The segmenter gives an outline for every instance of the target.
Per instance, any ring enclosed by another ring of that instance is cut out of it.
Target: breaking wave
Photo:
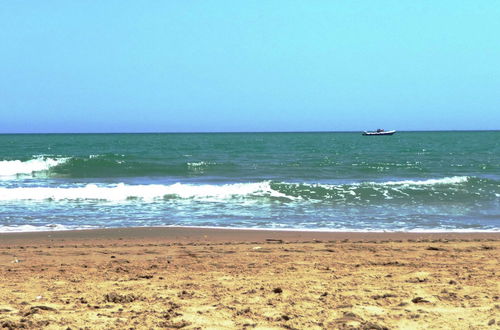
[[[0,161],[0,179],[21,177],[82,178],[105,178],[128,177],[169,176],[191,176],[227,174],[235,170],[235,165],[230,163],[219,163],[211,161],[193,161],[189,162],[182,158],[164,159],[142,159],[135,156],[119,154],[103,154],[99,155],[93,155],[66,157],[48,156],[38,156],[29,160],[6,160]]]
[[[114,201],[137,200],[152,201],[166,199],[188,199],[218,201],[229,200],[251,200],[264,198],[282,201],[304,201],[333,203],[362,204],[386,201],[399,201],[405,203],[413,203],[443,201],[459,202],[464,201],[487,201],[498,200],[500,195],[500,184],[495,180],[461,176],[437,179],[355,183],[347,184],[318,184],[266,181],[251,183],[238,183],[218,185],[212,184],[191,184],[179,183],[167,185],[161,184],[136,185],[120,183],[116,184],[101,185],[93,184],[52,187],[28,187],[0,188],[0,200],[93,200]]]
[[[42,156],[36,156],[38,157],[28,160],[24,161],[18,160],[6,160],[0,161],[0,178],[10,178],[18,176],[36,176],[48,172],[50,169],[65,163],[70,159],[66,157],[61,158],[57,158]]]

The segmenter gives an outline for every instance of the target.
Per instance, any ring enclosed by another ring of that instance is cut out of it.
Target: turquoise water
[[[193,134],[92,134],[0,135],[0,231],[10,231],[170,225],[257,228],[284,228],[333,230],[440,231],[498,231],[500,227],[500,131],[485,132],[399,132],[394,136],[365,137],[358,133],[255,133]]]

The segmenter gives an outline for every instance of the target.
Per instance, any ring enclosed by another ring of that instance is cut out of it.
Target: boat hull
[[[385,132],[386,131],[382,132],[363,132],[362,135],[365,136],[387,136],[392,135],[396,133],[396,131],[389,131]]]

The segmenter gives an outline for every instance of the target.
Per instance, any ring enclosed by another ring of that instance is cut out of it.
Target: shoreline
[[[44,241],[79,240],[124,240],[138,240],[143,239],[176,242],[247,242],[273,240],[273,239],[294,242],[306,241],[339,240],[359,241],[382,240],[392,241],[399,240],[482,240],[500,240],[500,232],[402,232],[334,231],[282,229],[254,229],[199,227],[135,227],[92,229],[66,230],[19,232],[0,232],[0,246],[16,242],[31,241],[39,242]]]

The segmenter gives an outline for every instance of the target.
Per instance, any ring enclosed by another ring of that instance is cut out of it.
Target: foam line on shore
[[[344,229],[308,228],[280,228],[258,227],[228,227],[206,226],[181,226],[175,225],[155,226],[151,227],[147,226],[129,227],[110,227],[82,226],[78,227],[74,226],[68,226],[57,224],[41,226],[24,225],[20,226],[0,226],[0,233],[18,233],[41,232],[68,231],[93,230],[110,229],[131,229],[138,228],[143,229],[166,228],[203,229],[237,231],[258,231],[281,232],[310,232],[333,233],[421,233],[441,233],[445,234],[450,233],[500,233],[500,228],[487,230],[479,229],[431,229],[391,230]]]

